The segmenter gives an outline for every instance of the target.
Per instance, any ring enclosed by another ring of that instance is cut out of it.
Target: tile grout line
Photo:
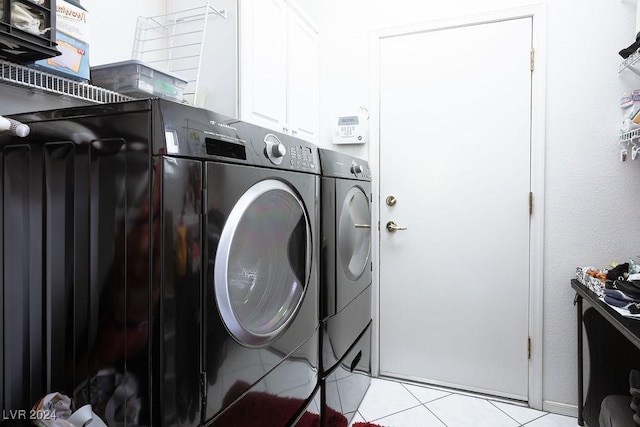
[[[430,403],[452,395],[456,393],[449,392],[444,392],[449,394],[447,394],[431,400],[427,401],[424,402],[420,399],[405,386],[405,383],[400,383],[403,387],[407,391],[422,404]],[[441,390],[432,389],[428,387],[422,387],[432,390],[441,391]]]
[[[446,423],[435,414],[430,408],[426,406],[426,402],[421,405],[423,406],[439,421],[443,426],[448,427]],[[437,400],[439,399],[435,399],[433,401]],[[444,397],[446,397],[445,395]]]
[[[363,419],[367,422],[371,422],[394,415],[398,414],[407,410],[413,409],[417,407],[422,405],[422,402],[405,387],[403,383],[396,381],[391,381],[389,382],[394,382],[401,385],[413,398],[415,398],[418,403],[414,406],[395,412],[384,415],[375,419],[370,420],[366,420],[362,414],[361,415]],[[387,381],[389,380],[385,380],[383,381]]]
[[[549,415],[549,413],[545,413],[539,417],[536,418],[527,422],[521,425],[524,426],[531,424],[531,423]]]
[[[419,403],[414,406],[396,412],[390,413],[386,415],[382,416],[367,422],[374,422],[393,415],[396,415],[409,410],[414,409],[420,406],[424,406],[423,405],[422,403]]]
[[[489,403],[495,408],[517,423],[519,427],[521,427],[523,424],[517,420],[509,414],[503,410],[499,407],[494,404],[494,402],[488,399],[484,399]]]
[[[448,427],[445,422],[441,419],[432,411],[426,405],[426,403],[430,403],[444,398],[452,395],[454,393],[449,393],[443,396],[433,399],[428,402],[423,402],[405,386],[405,383],[400,383],[405,389],[406,390],[419,401],[421,402],[421,406],[425,407],[441,424],[446,427]]]
[[[520,427],[524,426],[545,416],[549,414],[547,412],[543,412],[542,415],[538,416],[535,418],[524,423],[522,423],[517,420],[500,408],[493,403],[495,402],[489,399],[484,399],[497,409],[506,415],[517,423],[518,423],[519,427]]]

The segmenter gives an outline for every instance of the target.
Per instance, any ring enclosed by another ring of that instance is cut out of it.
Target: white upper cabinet
[[[317,32],[313,29],[296,13],[290,12],[288,22],[288,67],[287,90],[287,122],[290,127],[291,133],[302,138],[316,143],[318,128],[319,106],[319,66],[318,37]]]
[[[240,0],[240,119],[314,142],[317,141],[319,108],[318,49],[318,33],[293,2],[280,0]]]

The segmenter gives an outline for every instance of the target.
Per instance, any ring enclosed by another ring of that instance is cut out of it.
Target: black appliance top
[[[336,178],[341,178],[354,179],[364,181],[371,181],[371,171],[367,161],[342,153],[327,149],[319,148],[319,153],[322,176]]]
[[[114,128],[112,138],[122,138],[122,126],[114,126],[110,118],[116,119],[118,115],[141,113],[150,114],[150,129],[136,129],[135,133],[150,132],[151,136],[150,154],[206,159],[318,174],[320,169],[317,147],[310,142],[235,119],[207,110],[156,98],[20,114],[7,116],[31,126],[32,133],[26,138],[21,139],[0,135],[0,145],[8,143],[32,142],[36,140],[57,138],[74,141],[80,137],[85,143],[93,135],[99,134],[102,138],[108,137],[109,128]],[[51,122],[65,121],[65,125],[58,125]],[[142,120],[138,122],[141,127],[148,125]]]

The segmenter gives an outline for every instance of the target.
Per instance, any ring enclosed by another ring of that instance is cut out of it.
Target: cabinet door
[[[318,33],[294,11],[290,10],[288,15],[287,36],[288,69],[287,90],[287,123],[293,135],[312,142],[317,142],[319,110],[319,59]]]
[[[282,0],[241,0],[240,5],[240,58],[240,79],[241,119],[256,124],[282,132],[286,122],[286,86],[287,72],[286,51],[287,7]]]

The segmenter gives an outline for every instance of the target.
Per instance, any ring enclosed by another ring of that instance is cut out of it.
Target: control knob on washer
[[[353,164],[352,162],[351,171],[352,173],[357,175],[363,172],[363,169],[361,165],[355,162]]]
[[[279,165],[282,163],[283,159],[287,152],[286,147],[274,134],[267,134],[264,139],[266,145],[265,150],[265,154],[270,161],[275,165]]]
[[[271,156],[274,158],[280,158],[286,155],[286,147],[281,143],[278,143],[274,144],[270,147],[271,151]]]

